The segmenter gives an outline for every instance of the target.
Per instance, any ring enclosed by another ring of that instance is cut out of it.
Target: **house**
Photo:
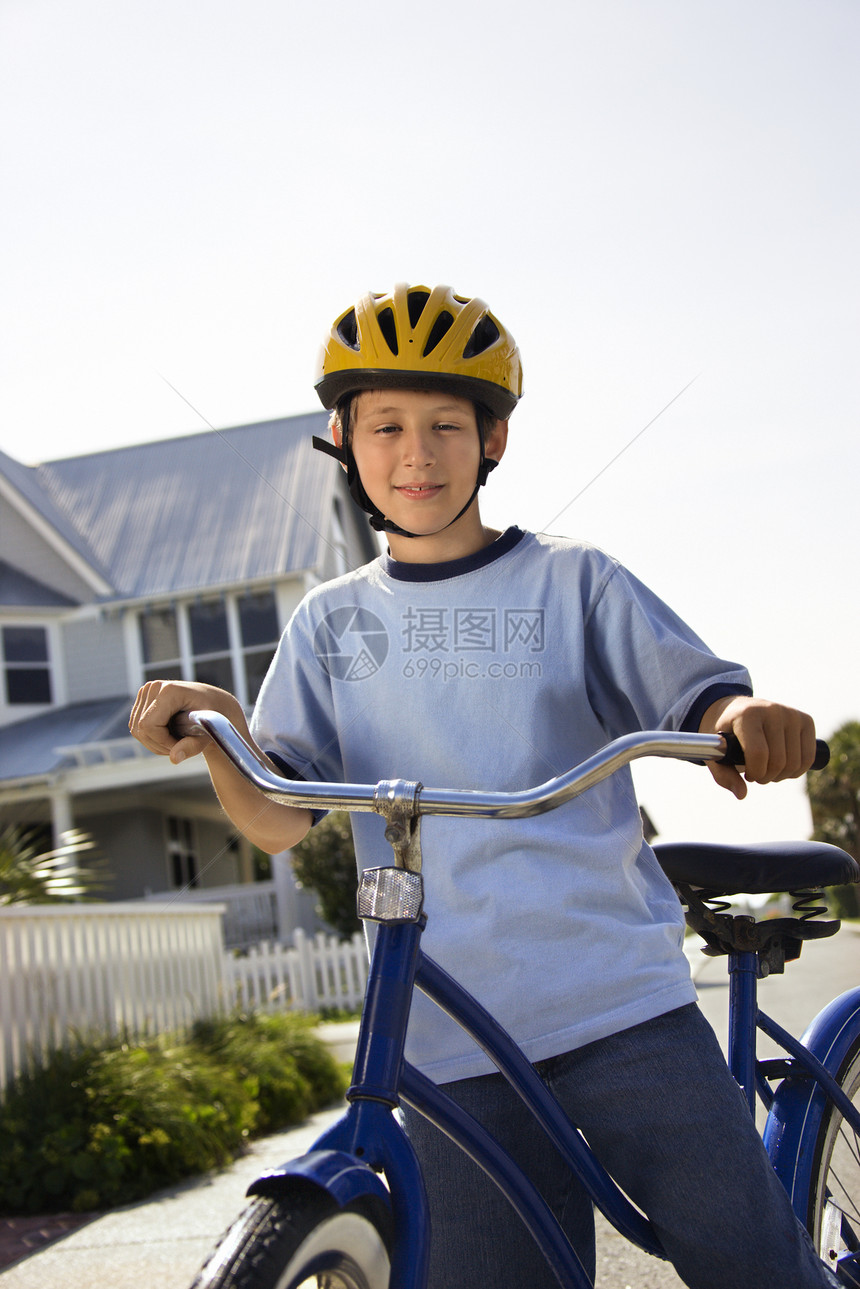
[[[254,881],[261,858],[224,820],[199,757],[177,768],[145,751],[127,732],[130,703],[140,684],[150,678],[190,677],[229,688],[250,710],[286,619],[310,586],[377,556],[376,538],[346,489],[344,473],[311,447],[312,433],[326,434],[327,416],[320,412],[27,466],[0,452],[0,824],[44,826],[56,839],[73,827],[92,834],[111,871],[110,899],[127,900],[165,892],[190,892],[201,898]],[[282,915],[307,923],[307,913],[283,908],[295,895],[282,889]],[[278,865],[282,887],[287,864]]]

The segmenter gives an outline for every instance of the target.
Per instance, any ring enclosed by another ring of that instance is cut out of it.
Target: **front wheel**
[[[807,1220],[807,1227],[821,1259],[832,1268],[843,1253],[860,1251],[860,1135],[846,1123],[842,1114],[834,1106],[829,1106],[822,1118],[814,1148]],[[860,1041],[856,1041],[849,1051],[837,1076],[837,1082],[856,1108],[860,1107]]]
[[[389,1289],[390,1264],[387,1244],[381,1230],[381,1215],[368,1215],[356,1208],[341,1209],[323,1192],[306,1192],[286,1200],[257,1199],[230,1228],[193,1283],[192,1289]]]

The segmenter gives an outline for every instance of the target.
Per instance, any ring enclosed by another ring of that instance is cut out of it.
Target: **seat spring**
[[[704,889],[699,888],[695,893],[710,913],[717,915],[728,912],[732,909],[731,901],[720,897]]]
[[[818,888],[810,888],[803,890],[793,890],[788,893],[794,902],[792,904],[792,911],[798,915],[798,920],[804,922],[819,916],[828,914],[829,910],[827,904],[821,902],[824,898],[822,890]]]

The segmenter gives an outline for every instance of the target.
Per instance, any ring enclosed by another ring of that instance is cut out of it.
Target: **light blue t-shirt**
[[[416,780],[431,788],[523,790],[569,770],[615,737],[635,730],[696,728],[707,705],[723,694],[752,692],[746,670],[715,657],[673,612],[613,559],[586,543],[511,529],[474,556],[440,565],[401,564],[386,556],[310,592],[289,622],[259,697],[251,728],[256,741],[303,779],[373,784],[383,779]],[[696,999],[682,947],[684,924],[679,902],[643,837],[631,776],[627,768],[556,811],[520,821],[424,818],[422,840],[427,925],[422,947],[496,1015],[533,1061],[547,1058],[662,1014]],[[415,994],[406,1057],[437,1083],[469,1077],[495,1068],[464,1034],[422,995]],[[352,815],[359,870],[393,862],[381,817]]]

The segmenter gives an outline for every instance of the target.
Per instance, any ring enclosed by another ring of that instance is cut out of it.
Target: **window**
[[[235,694],[246,708],[255,701],[277,644],[279,632],[275,594],[271,591],[199,600],[191,603],[151,610],[141,615],[140,624],[144,679],[191,679],[223,688]]]
[[[5,696],[9,706],[48,705],[53,701],[46,628],[37,626],[7,626],[2,628],[2,648],[5,682]]]
[[[279,636],[277,613],[274,596],[271,592],[245,595],[238,600],[239,618],[243,657],[244,677],[248,704],[255,702],[263,680],[273,657]]]
[[[193,604],[188,609],[195,680],[235,692],[235,686],[226,601],[212,600]]]
[[[148,611],[140,621],[145,680],[160,679],[181,679],[183,674],[176,611],[171,608]]]
[[[191,820],[170,816],[167,819],[167,853],[170,884],[172,888],[196,888],[199,884],[196,840],[194,825]]]

